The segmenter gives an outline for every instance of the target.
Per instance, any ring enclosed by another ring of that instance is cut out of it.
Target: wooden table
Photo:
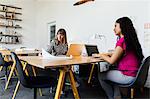
[[[10,51],[11,52],[12,51],[16,53],[16,54],[21,56],[24,55],[36,54],[40,54],[41,52],[41,50],[23,50],[19,51],[9,50],[0,50],[0,53],[2,53],[2,55],[11,55]]]
[[[41,50],[23,50],[21,51],[13,51],[18,55],[22,55],[20,56],[24,55],[28,55],[29,56],[34,54],[34,56],[36,56],[42,53]]]
[[[28,62],[28,63],[37,67],[45,69],[48,68],[59,68],[60,72],[60,73],[59,77],[56,91],[55,95],[55,99],[60,99],[62,89],[64,84],[64,80],[65,76],[69,76],[69,78],[73,92],[75,99],[80,99],[75,83],[73,74],[71,69],[71,65],[78,64],[94,63],[96,63],[101,61],[103,61],[97,58],[87,57],[73,57],[72,59],[62,60],[57,60],[45,59],[41,57],[43,56],[20,56],[19,58],[24,61]],[[18,84],[17,85],[18,87]]]

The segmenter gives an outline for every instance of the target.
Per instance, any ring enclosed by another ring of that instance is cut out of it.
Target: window
[[[56,28],[56,21],[52,21],[54,22],[49,22],[48,25],[48,43],[49,45],[51,41],[55,38]]]

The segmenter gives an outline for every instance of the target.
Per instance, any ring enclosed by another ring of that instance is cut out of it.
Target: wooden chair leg
[[[135,98],[134,97],[134,90],[135,89],[131,88],[131,99]]]
[[[18,72],[16,68],[15,67],[15,72],[18,77]]]
[[[18,81],[13,95],[12,99],[15,99],[16,94],[18,90],[20,83],[20,81]]]
[[[13,74],[15,67],[16,62],[15,64],[14,62],[11,68],[11,71],[10,72],[5,86],[5,90],[8,88],[9,82]]]
[[[40,88],[38,88],[39,94],[41,96],[43,96],[42,91],[42,89]]]
[[[88,83],[92,82],[91,81],[91,80],[93,73],[95,65],[95,63],[93,63],[90,73],[89,80],[88,78]]]
[[[36,72],[34,67],[32,66],[33,75],[36,76]]]
[[[0,66],[0,71],[2,71],[3,67],[4,66]]]
[[[18,73],[15,67],[14,69],[13,76],[19,75],[16,73]]]
[[[27,64],[27,62],[21,61],[23,68],[23,70],[25,70],[25,73],[28,77],[29,75],[29,74],[27,70],[28,69],[24,69],[26,68]]]

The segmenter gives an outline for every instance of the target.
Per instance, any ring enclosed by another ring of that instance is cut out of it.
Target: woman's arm
[[[54,51],[54,41],[51,41],[51,42],[46,51],[50,53],[51,55],[53,51],[54,53],[53,49]]]
[[[113,63],[117,62],[118,59],[122,56],[124,51],[123,50],[120,46],[117,46],[114,51],[111,57],[105,54],[101,54],[99,55],[102,59],[111,64],[115,64]]]
[[[62,52],[63,55],[67,55],[66,54],[68,50],[68,45],[66,43],[63,47]]]

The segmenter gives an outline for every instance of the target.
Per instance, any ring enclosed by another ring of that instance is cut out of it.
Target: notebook
[[[98,45],[85,45],[85,50],[86,48],[87,54],[88,56],[92,56],[92,54],[98,54],[99,52],[97,46]]]

